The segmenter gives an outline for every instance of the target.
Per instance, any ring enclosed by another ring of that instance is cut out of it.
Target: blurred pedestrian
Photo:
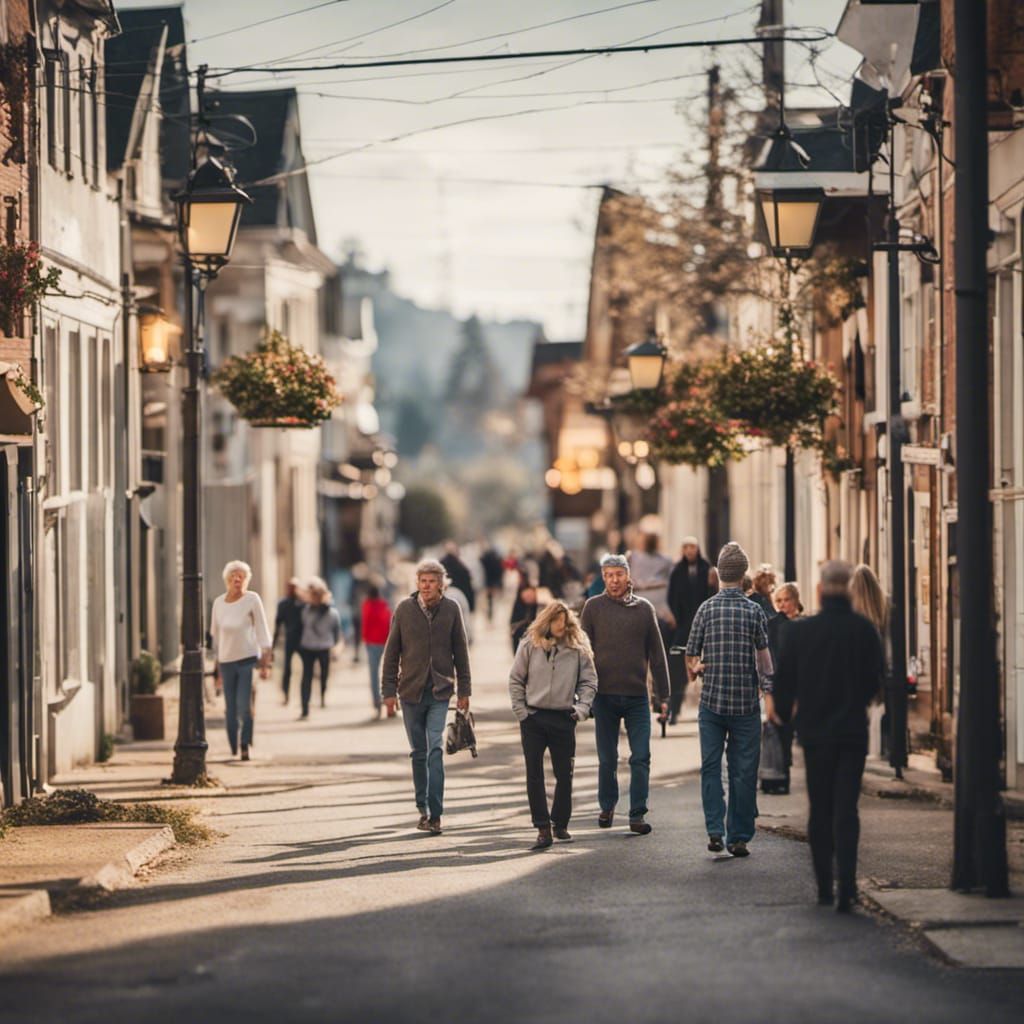
[[[654,608],[648,600],[636,596],[632,591],[628,559],[624,555],[608,554],[601,561],[605,592],[586,601],[580,621],[592,644],[598,677],[598,693],[594,702],[595,733],[599,763],[598,796],[600,811],[597,824],[611,829],[619,793],[617,774],[619,734],[624,721],[630,749],[630,831],[642,835],[650,834],[652,827],[647,821],[650,772],[651,700],[648,688],[648,672],[654,678],[655,702],[666,715],[670,689],[665,651]]]
[[[374,709],[379,718],[382,711],[382,702],[380,682],[380,666],[391,623],[391,611],[378,586],[370,584],[361,608],[360,618],[362,639],[366,650],[370,681],[371,697]]]
[[[801,602],[799,588],[797,582],[787,581],[776,588],[773,595],[777,613],[768,623],[769,648],[775,668],[779,665],[782,646],[786,639],[790,623],[803,617],[804,608]],[[792,747],[794,731],[790,723],[778,721],[766,723],[775,734],[779,744],[784,772],[783,780],[770,782],[762,777],[761,788],[765,794],[787,795],[790,791],[790,778],[792,762]]]
[[[368,573],[368,568],[365,562],[361,562],[353,566],[351,583],[349,591],[348,605],[352,623],[351,639],[352,643],[352,665],[359,664],[362,635],[361,622],[361,610],[369,586]]]
[[[446,546],[446,554],[441,560],[441,564],[444,568],[451,585],[459,589],[465,596],[471,613],[475,611],[475,591],[472,580],[472,576],[468,567],[461,559],[458,545],[453,541],[447,541]]]
[[[283,634],[284,646],[284,660],[282,676],[283,702],[286,706],[289,700],[292,662],[294,657],[298,654],[302,631],[302,610],[304,603],[299,595],[299,579],[293,576],[288,582],[285,595],[278,603],[276,613],[273,640],[276,647],[279,635]]]
[[[467,643],[472,646],[474,639],[473,623],[471,611],[468,599],[464,592],[453,584],[448,586],[445,592],[446,597],[453,601],[458,605],[461,612],[466,633]]]
[[[530,583],[519,587],[512,609],[510,621],[510,629],[513,655],[518,649],[519,645],[527,630],[538,614],[539,606],[537,588]]]
[[[629,554],[630,573],[635,595],[647,599],[654,607],[662,634],[663,643],[667,649],[670,644],[675,620],[668,603],[668,587],[673,565],[671,558],[661,552],[659,535],[652,533],[644,533],[642,539],[642,548]]]
[[[468,711],[470,703],[471,681],[468,645],[462,615],[456,603],[445,597],[444,591],[448,581],[442,563],[425,559],[416,568],[417,591],[396,606],[384,655],[382,671],[382,693],[390,716],[400,696],[404,723],[410,747],[416,804],[421,815],[416,828],[434,835],[441,835],[444,793],[443,741],[449,701],[456,690],[458,709]]]
[[[685,650],[693,620],[700,605],[718,591],[718,578],[716,569],[702,556],[697,537],[688,536],[683,539],[680,560],[670,573],[667,601],[675,623],[669,647],[669,664],[671,691],[669,724],[676,724],[683,704],[689,675],[685,664]]]
[[[268,625],[262,600],[256,592],[247,589],[253,575],[249,564],[234,559],[226,564],[222,574],[227,591],[215,599],[212,608],[210,627],[215,663],[215,672],[222,685],[225,701],[226,730],[232,755],[237,755],[239,744],[239,720],[241,724],[241,761],[250,760],[250,747],[253,742],[253,670],[259,664],[262,678],[267,676],[272,659],[273,640]]]
[[[857,899],[856,869],[859,834],[858,802],[867,749],[867,708],[883,681],[884,661],[881,641],[874,624],[853,610],[849,593],[852,571],[848,563],[833,561],[822,566],[819,588],[821,610],[817,615],[789,624],[775,680],[775,701],[771,716],[785,722],[793,719],[804,753],[810,811],[808,833],[820,904],[833,904],[833,867],[837,876],[837,910],[848,913]]]
[[[488,624],[493,623],[494,608],[495,600],[500,598],[503,590],[505,566],[500,554],[492,544],[488,544],[480,557],[481,568],[483,573],[486,598],[486,613]]]
[[[748,597],[759,605],[769,621],[777,614],[773,600],[773,594],[778,579],[770,564],[762,564],[754,574],[751,581],[751,590]]]
[[[555,839],[565,842],[573,841],[568,829],[572,806],[572,788],[576,725],[588,717],[597,689],[597,679],[590,642],[574,613],[564,602],[556,601],[548,605],[531,625],[517,652],[510,674],[509,684],[512,708],[520,724],[521,740],[526,767],[528,797],[533,826],[539,830],[533,850],[549,848]],[[544,754],[549,749],[556,782],[553,802],[549,810],[545,783]]]
[[[722,548],[716,564],[721,590],[698,608],[686,647],[690,674],[703,677],[698,720],[701,750],[701,792],[710,852],[726,850],[735,857],[746,857],[755,831],[757,779],[760,750],[761,726],[759,689],[766,694],[766,709],[771,707],[772,669],[765,614],[758,605],[745,597],[741,587],[750,562],[741,546],[731,541]],[[726,804],[722,781],[723,750],[727,759],[729,796]]]
[[[880,723],[880,753],[887,757],[890,765],[900,773],[903,765],[895,755],[890,733],[890,723],[893,712],[902,713],[893,691],[896,682],[892,675],[892,648],[890,628],[890,602],[875,573],[869,565],[861,563],[854,569],[850,585],[850,596],[853,610],[869,619],[879,633],[883,648],[885,665],[884,682],[880,697],[884,702]]]
[[[341,638],[341,622],[339,613],[333,605],[332,596],[324,580],[318,577],[312,577],[307,586],[309,600],[302,612],[303,629],[300,647],[303,669],[301,683],[302,719],[308,718],[315,667],[319,669],[321,707],[326,707],[326,693],[332,651]]]

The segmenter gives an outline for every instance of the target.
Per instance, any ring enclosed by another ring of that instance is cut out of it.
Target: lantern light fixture
[[[757,205],[770,248],[774,256],[789,263],[793,260],[808,257],[814,246],[816,230],[825,196],[824,188],[805,188],[793,189],[777,188],[757,190]]]
[[[656,391],[661,385],[667,354],[667,350],[652,329],[646,339],[630,347],[625,352],[633,391]]]
[[[180,333],[180,329],[166,318],[161,307],[150,305],[140,305],[137,309],[139,329],[139,364],[142,371],[148,373],[170,372],[174,364],[172,352],[172,339],[174,335]]]
[[[185,189],[175,197],[179,207],[179,228],[183,247],[188,258],[200,275],[212,279],[229,260],[237,233],[243,206],[252,202],[252,198],[235,184],[232,173],[218,158],[210,156],[190,173]]]

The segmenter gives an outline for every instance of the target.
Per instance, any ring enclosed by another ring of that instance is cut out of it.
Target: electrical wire
[[[294,74],[332,70],[361,70],[369,68],[438,65],[462,63],[481,63],[498,60],[528,60],[551,57],[587,57],[631,53],[646,53],[687,49],[725,47],[760,42],[760,38],[747,36],[713,40],[688,40],[665,43],[651,43],[527,51],[513,55],[503,54],[481,54],[441,57],[395,59],[326,65],[302,65],[282,69],[268,66],[226,67],[210,69],[208,79],[218,79],[242,72],[254,72],[270,74]],[[818,32],[816,36],[809,37],[779,36],[774,38],[784,42],[817,42],[831,37],[832,33],[824,29],[798,28],[797,31]]]
[[[224,30],[201,37],[192,38],[188,41],[190,45],[234,34],[296,16],[341,3],[349,2],[349,0],[321,0],[321,2],[293,11],[284,13]]]

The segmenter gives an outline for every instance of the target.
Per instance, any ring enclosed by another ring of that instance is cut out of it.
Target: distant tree
[[[496,398],[497,384],[496,368],[484,337],[482,325],[475,315],[463,322],[460,345],[453,354],[447,382],[446,397],[448,406],[462,421],[466,426],[475,427],[486,413],[493,407]]]
[[[397,451],[400,456],[411,457],[418,456],[426,445],[433,440],[436,425],[429,413],[426,400],[415,395],[404,395],[399,400],[397,413],[396,432]]]
[[[443,495],[432,488],[424,486],[414,486],[409,488],[401,503],[399,519],[399,532],[418,549],[439,543],[453,534],[453,523],[450,511]]]

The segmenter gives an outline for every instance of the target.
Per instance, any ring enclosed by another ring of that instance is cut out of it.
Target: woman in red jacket
[[[361,637],[366,650],[370,676],[370,682],[373,704],[379,718],[382,710],[380,682],[380,666],[391,623],[391,611],[387,602],[382,598],[378,586],[371,585],[367,591],[367,595],[361,607]]]

